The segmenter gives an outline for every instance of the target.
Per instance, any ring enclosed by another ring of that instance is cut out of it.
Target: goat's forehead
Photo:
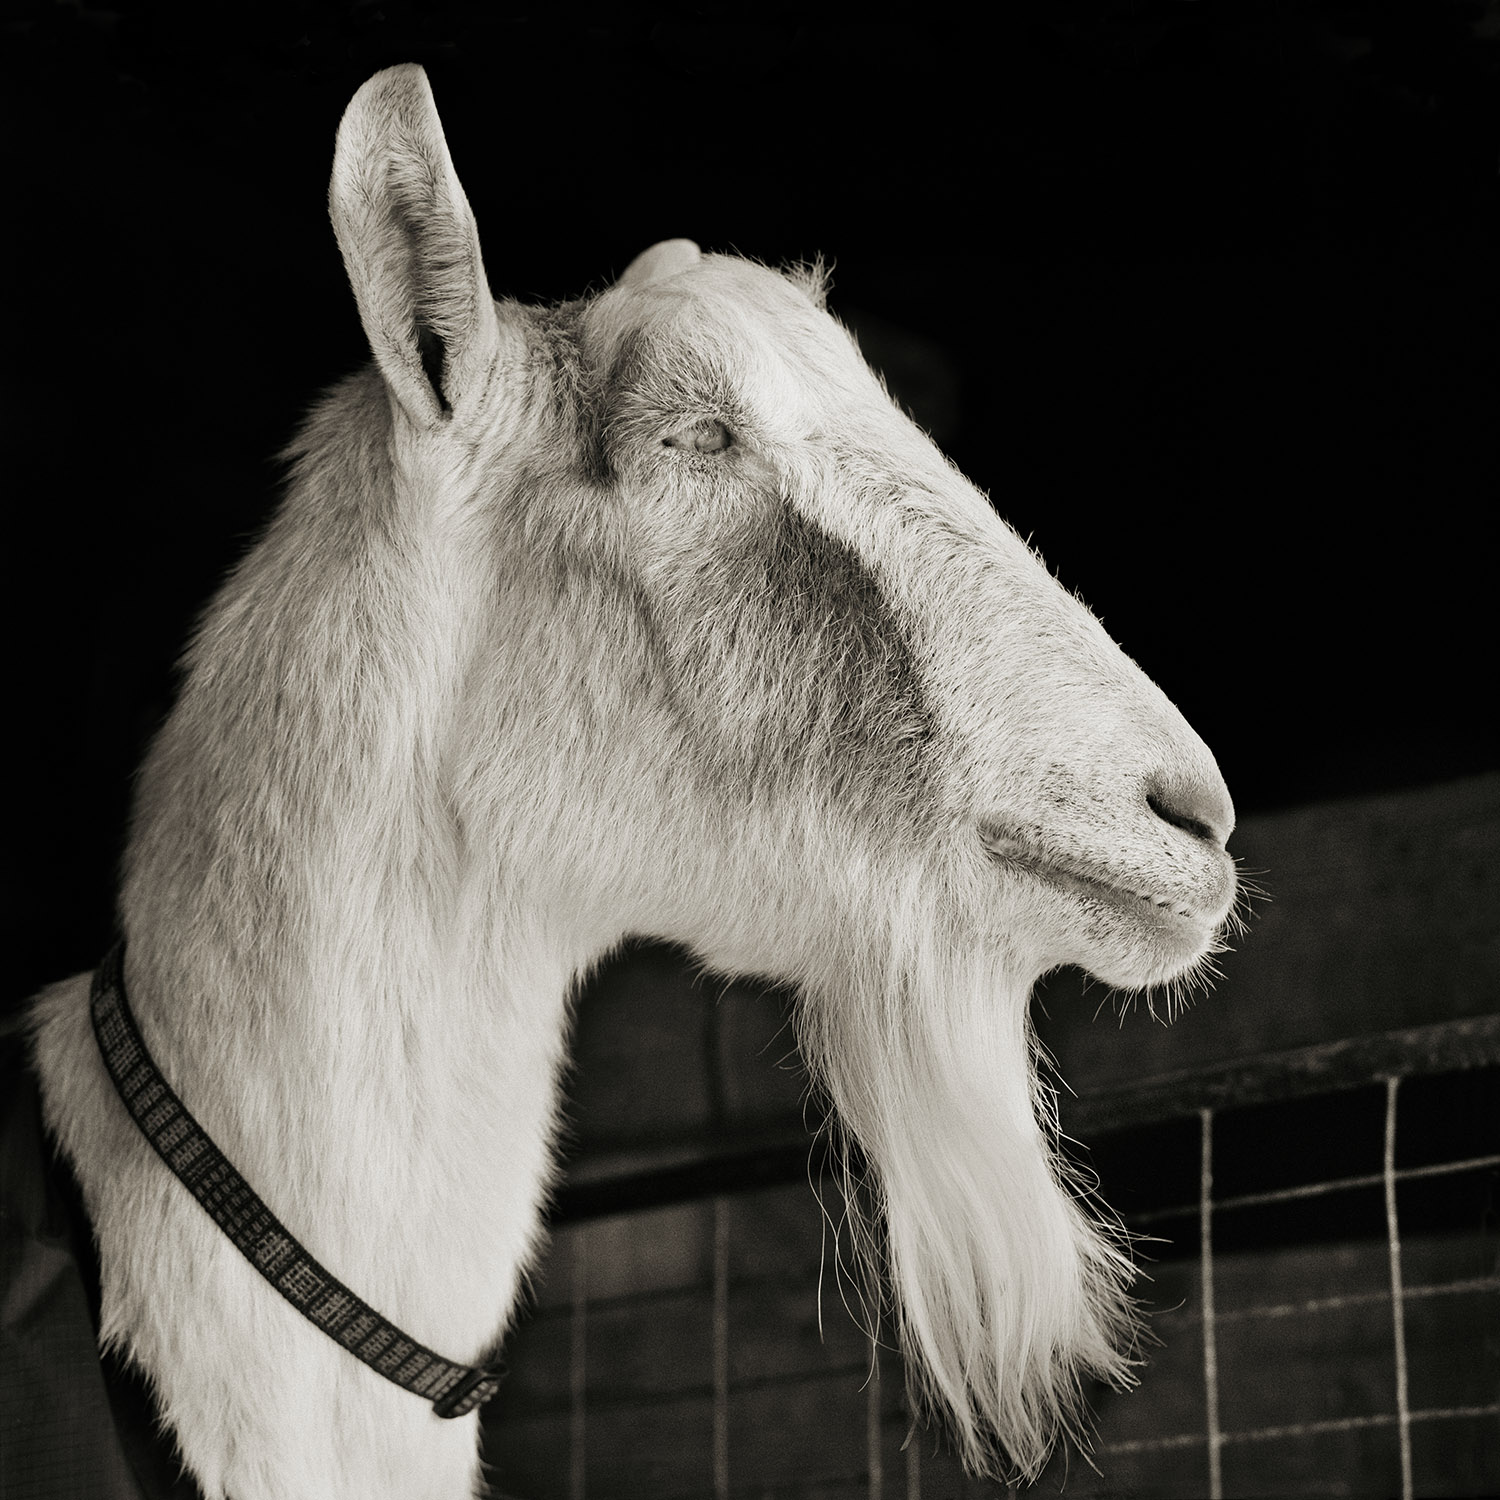
[[[614,366],[628,353],[649,351],[658,358],[677,356],[706,358],[722,368],[741,365],[747,378],[778,357],[811,373],[848,366],[854,356],[847,334],[813,301],[804,285],[777,271],[734,257],[711,255],[684,272],[644,286],[620,284],[599,295],[584,312],[584,333],[596,360],[606,369]]]

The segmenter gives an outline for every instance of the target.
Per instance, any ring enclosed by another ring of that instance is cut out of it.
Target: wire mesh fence
[[[1083,1496],[1464,1495],[1500,1491],[1500,1018],[1488,1017],[1302,1049],[1075,1101],[1063,1123],[1135,1235],[1151,1336],[1136,1392],[1093,1392],[1097,1425],[1090,1453],[1060,1451],[1035,1490]],[[789,1146],[567,1193],[533,1314],[511,1341],[512,1376],[490,1419],[486,1443],[498,1492],[531,1500],[706,1500],[944,1500],[1017,1494],[1002,1484],[971,1479],[909,1409],[899,1351],[873,1343],[840,1304],[848,1286],[835,1273],[836,1216],[826,1219],[807,1181],[808,1148]]]

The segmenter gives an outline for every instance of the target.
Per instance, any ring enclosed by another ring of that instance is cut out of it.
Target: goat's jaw
[[[1213,953],[1233,905],[1236,883],[1232,860],[1223,851],[1201,846],[1163,870],[1137,869],[1137,861],[1110,862],[1046,848],[1041,843],[997,826],[984,826],[979,839],[1000,872],[1048,894],[1085,918],[1079,952],[1062,955],[1061,962],[1077,962],[1108,982],[1129,986],[1167,982],[1183,974]]]

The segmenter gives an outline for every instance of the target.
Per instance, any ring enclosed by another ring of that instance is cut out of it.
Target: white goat
[[[795,983],[804,1053],[869,1165],[878,1213],[866,1246],[887,1274],[907,1360],[973,1467],[1036,1473],[1088,1374],[1128,1380],[1129,1263],[1069,1190],[1028,1026],[1028,993],[1043,971],[1074,962],[1117,987],[1149,987],[1201,969],[1232,909],[1232,806],[1212,756],[1170,703],[885,393],[806,271],[781,273],[675,239],[646,250],[606,292],[552,309],[494,302],[423,71],[401,66],[361,87],[338,130],[330,211],[375,361],[324,397],[301,432],[287,500],[208,610],[189,652],[183,691],[142,772],[120,903],[129,999],[160,1069],[225,1153],[317,1260],[406,1332],[454,1361],[475,1362],[503,1336],[538,1245],[570,1003],[580,977],[632,933],[682,942],[716,970]],[[38,1000],[35,1037],[47,1119],[80,1178],[102,1253],[103,1331],[148,1373],[192,1471],[211,1500],[454,1500],[477,1486],[476,1416],[445,1421],[312,1326],[264,1281],[163,1165],[121,1106],[91,1034],[86,976],[55,986]]]

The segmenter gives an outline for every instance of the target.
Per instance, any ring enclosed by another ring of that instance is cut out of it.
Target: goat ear
[[[329,196],[331,219],[364,327],[380,370],[401,407],[420,427],[433,427],[483,396],[500,347],[498,321],[483,269],[475,221],[451,161],[425,71],[414,64],[378,72],[355,93],[339,125]]]

